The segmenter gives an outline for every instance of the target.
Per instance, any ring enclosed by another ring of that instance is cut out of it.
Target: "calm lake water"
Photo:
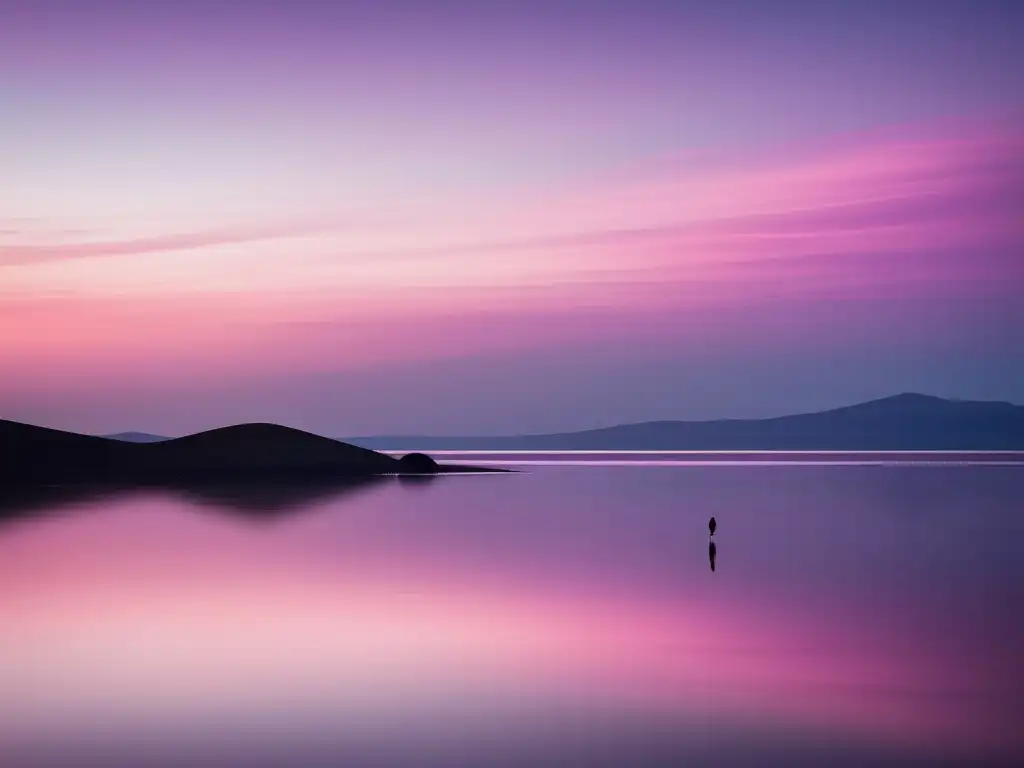
[[[454,457],[520,467],[522,474],[442,477],[426,483],[388,481],[347,489],[194,489],[173,493],[131,492],[7,499],[0,527],[0,765],[24,768],[39,766],[318,766],[1009,765],[1024,760],[1024,616],[1024,460],[1015,455],[476,454]],[[709,516],[718,520],[715,571],[709,566]]]

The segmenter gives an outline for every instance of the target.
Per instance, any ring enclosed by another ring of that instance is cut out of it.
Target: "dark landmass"
[[[920,394],[909,393],[821,412],[754,420],[662,421],[622,425],[571,433],[491,437],[384,436],[348,438],[348,442],[368,448],[403,450],[832,450],[906,450],[995,451],[1024,450],[1024,407],[1005,402],[951,400]]]
[[[174,439],[143,443],[65,432],[0,419],[0,494],[13,487],[64,484],[209,488],[221,484],[332,481],[343,479],[391,475],[495,471],[490,469],[453,465],[439,465],[423,454],[399,458],[291,428],[270,424],[246,424],[222,428]]]

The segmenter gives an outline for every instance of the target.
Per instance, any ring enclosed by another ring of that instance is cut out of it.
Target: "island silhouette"
[[[394,475],[431,475],[447,473],[494,472],[499,470],[471,466],[439,464],[426,454],[416,453],[400,458],[281,425],[259,423],[236,425],[171,439],[144,442],[121,440],[62,431],[0,419],[0,487],[78,483],[186,486],[190,487],[280,481],[307,482]]]

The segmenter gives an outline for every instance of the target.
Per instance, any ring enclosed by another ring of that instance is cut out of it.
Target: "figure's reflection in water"
[[[712,540],[709,544],[709,548],[708,552],[711,571],[714,572],[716,568],[716,562],[717,550],[716,543]]]

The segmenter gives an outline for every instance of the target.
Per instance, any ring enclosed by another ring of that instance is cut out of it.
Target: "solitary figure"
[[[709,521],[709,527],[710,535],[713,536],[716,530],[717,524],[714,516],[712,516]]]

